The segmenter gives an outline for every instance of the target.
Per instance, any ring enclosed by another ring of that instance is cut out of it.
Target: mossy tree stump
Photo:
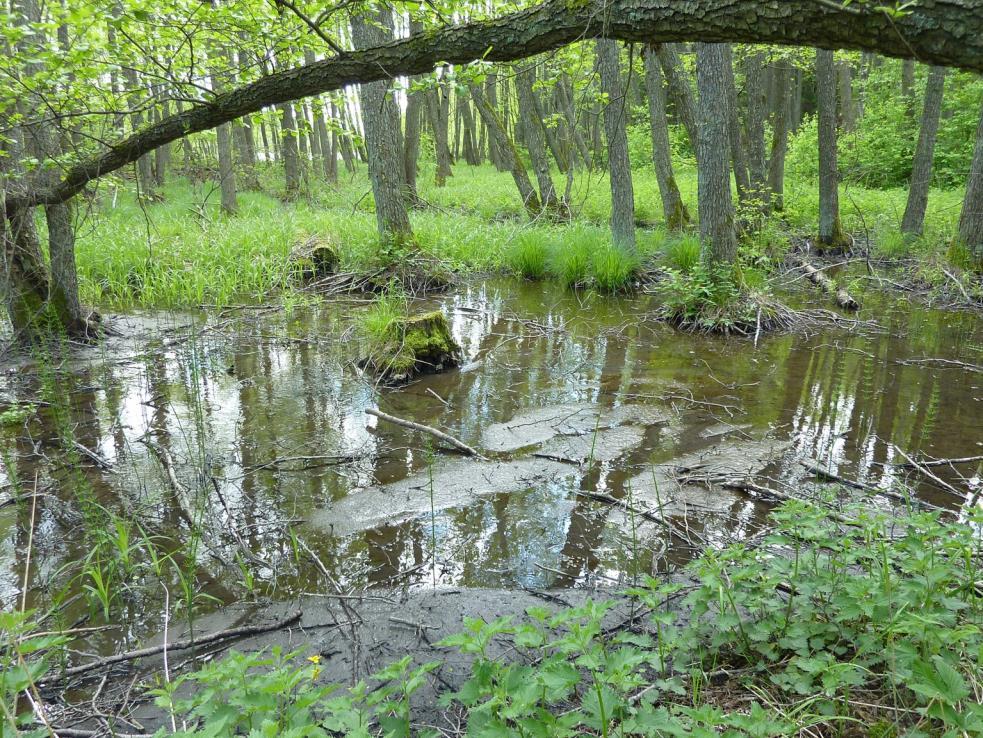
[[[390,325],[388,339],[381,345],[374,347],[371,355],[361,361],[360,365],[387,382],[396,384],[404,382],[420,374],[439,372],[458,365],[461,357],[461,348],[452,337],[449,324],[440,310],[398,319]]]

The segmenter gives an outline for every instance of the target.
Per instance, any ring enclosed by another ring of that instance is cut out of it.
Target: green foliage
[[[754,324],[758,307],[753,301],[749,300],[736,268],[728,265],[709,265],[701,260],[685,274],[668,269],[668,276],[660,290],[664,300],[663,312],[669,321],[685,328],[715,332],[728,332],[732,329]]]
[[[408,301],[405,294],[393,286],[382,295],[360,316],[359,325],[362,331],[372,344],[379,345],[392,340],[395,336],[396,327],[401,320],[405,320],[408,314]]]
[[[30,404],[20,404],[18,405],[12,405],[0,413],[0,427],[9,427],[22,425],[26,420],[34,415],[37,409],[36,405]]]
[[[472,736],[784,736],[849,733],[851,725],[871,725],[870,735],[983,736],[983,708],[976,697],[981,680],[983,601],[976,578],[982,516],[976,511],[967,522],[943,522],[937,514],[903,513],[898,517],[853,504],[835,521],[822,507],[797,501],[787,503],[771,515],[772,533],[752,547],[741,545],[708,551],[687,568],[691,586],[649,580],[628,592],[650,613],[648,629],[608,629],[613,602],[588,602],[569,609],[530,608],[524,621],[467,619],[463,630],[438,644],[473,657],[469,675],[457,691],[444,693],[439,703],[463,715]],[[318,683],[318,663],[293,665],[300,653],[270,656],[234,654],[157,691],[159,703],[191,726],[185,735],[362,735],[409,736],[413,730],[410,696],[421,687],[434,663],[412,668],[409,656],[370,678],[376,688],[361,684],[343,693]],[[197,685],[190,700],[174,696],[185,681]],[[502,645],[513,655],[501,659]]]
[[[598,230],[588,227],[578,226],[559,234],[553,245],[549,266],[550,273],[565,286],[572,287],[585,286],[588,282],[591,270],[593,252],[606,239]],[[610,244],[610,235],[606,233],[606,238]]]
[[[69,639],[56,634],[42,634],[33,618],[34,612],[2,611],[0,615],[0,738],[34,738],[51,734],[46,729],[35,727],[34,716],[25,702],[20,699],[20,694],[30,692],[37,696],[37,683],[50,668],[52,662]]]

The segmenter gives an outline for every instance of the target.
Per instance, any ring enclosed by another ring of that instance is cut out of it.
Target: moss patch
[[[439,310],[418,315],[400,318],[391,322],[386,340],[374,348],[370,356],[361,361],[360,365],[391,384],[404,382],[419,374],[437,372],[449,367],[458,366],[462,349],[453,339],[448,322]]]

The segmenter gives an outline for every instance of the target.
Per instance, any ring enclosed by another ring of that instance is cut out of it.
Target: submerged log
[[[380,345],[374,347],[370,355],[360,361],[359,365],[389,383],[402,383],[419,374],[439,372],[459,364],[461,349],[452,336],[448,322],[440,310],[398,319],[393,322],[389,329],[390,336]]]
[[[810,281],[827,293],[833,296],[840,307],[847,310],[854,311],[859,310],[862,305],[849,294],[846,289],[837,286],[834,280],[833,280],[821,270],[817,269],[807,262],[803,260],[802,267]]]

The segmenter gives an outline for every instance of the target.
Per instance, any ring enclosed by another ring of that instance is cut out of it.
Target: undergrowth
[[[163,188],[163,202],[138,204],[126,182],[118,180],[101,190],[77,237],[77,258],[83,302],[99,306],[185,307],[262,300],[291,293],[296,283],[289,259],[292,247],[314,234],[338,246],[341,270],[356,271],[378,268],[379,251],[373,207],[362,172],[334,186],[312,177],[305,196],[290,202],[279,200],[280,172],[273,166],[262,170],[262,191],[241,192],[239,212],[234,218],[220,214],[215,188],[176,179]],[[555,279],[569,285],[615,292],[631,282],[637,269],[654,257],[683,274],[698,262],[699,242],[694,234],[670,235],[661,230],[638,230],[638,259],[612,251],[609,227],[610,197],[593,172],[577,172],[572,193],[573,222],[566,226],[527,222],[509,176],[486,166],[461,166],[441,189],[423,172],[420,178],[423,207],[410,211],[414,234],[423,255],[453,272],[512,273],[530,279]],[[905,190],[868,190],[852,184],[844,194],[841,214],[847,231],[869,234],[876,247],[884,233],[884,251],[900,249],[891,239],[904,206]],[[814,184],[788,179],[784,212],[764,222],[760,230],[746,238],[774,258],[787,246],[786,230],[813,231],[818,217],[818,193]],[[931,193],[922,252],[957,266],[964,254],[951,245],[962,193],[954,190]],[[645,168],[633,171],[638,222],[661,222],[654,173]],[[695,170],[681,166],[677,179],[688,204],[695,211]]]
[[[440,690],[439,704],[462,715],[470,736],[790,736],[794,735],[983,736],[983,631],[983,591],[978,580],[983,514],[974,510],[966,521],[943,520],[938,513],[890,513],[849,505],[837,522],[819,506],[794,500],[771,513],[772,532],[755,546],[739,545],[705,553],[688,567],[681,584],[651,580],[628,593],[643,618],[611,628],[614,602],[587,602],[583,606],[556,610],[531,608],[524,619],[466,620],[464,630],[439,644],[472,657],[471,671],[457,691],[446,691],[430,675],[440,662],[413,664],[409,656],[349,689],[325,684],[317,655],[304,659],[304,652],[235,653],[155,689],[156,699],[188,736],[279,735],[411,736],[439,734],[414,722],[415,694],[425,687]],[[61,643],[33,636],[26,617],[6,614],[0,620],[4,674],[0,687],[8,727],[29,717],[14,718],[18,694],[38,681],[55,659],[37,656],[55,651]],[[492,656],[495,642],[506,647],[507,658]]]

